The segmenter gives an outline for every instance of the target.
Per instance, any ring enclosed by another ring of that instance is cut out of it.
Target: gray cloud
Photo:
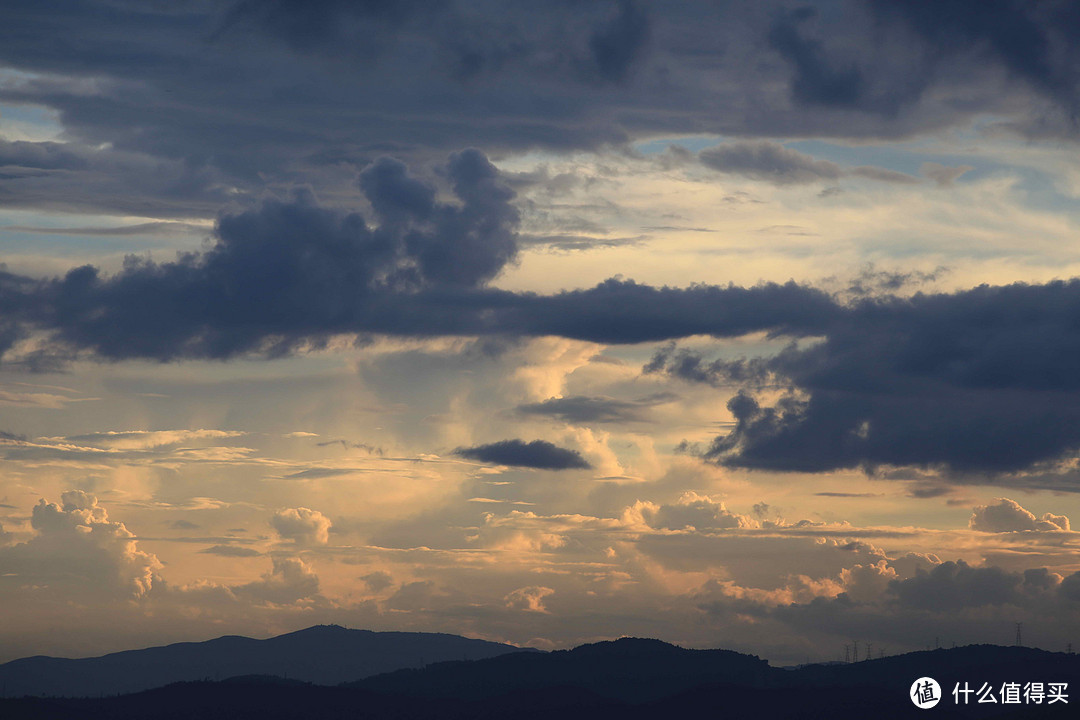
[[[889,589],[900,604],[911,608],[941,612],[989,605],[1026,604],[1024,596],[1041,592],[1049,587],[1049,579],[1046,570],[1028,570],[1022,574],[1010,572],[997,567],[973,567],[960,560],[943,562],[928,571],[921,571],[913,578],[893,582]]]
[[[226,557],[253,557],[260,556],[263,554],[256,549],[232,545],[224,545],[220,544],[198,551],[203,554],[211,554]]]
[[[81,227],[71,228],[22,226],[16,225],[0,226],[0,230],[3,230],[53,235],[98,236],[109,237],[114,236],[147,235],[168,234],[182,232],[198,232],[207,229],[202,226],[189,223],[177,222],[149,222],[130,225],[107,227]]]
[[[679,347],[673,342],[656,351],[651,359],[642,369],[643,374],[664,373],[691,382],[703,383],[715,386],[730,385],[736,383],[748,383],[761,384],[769,378],[769,370],[765,361],[758,359],[723,360],[719,359],[707,362],[699,352]]]
[[[1014,0],[956,0],[931,4],[858,0],[792,10],[772,1],[723,13],[702,13],[699,2],[672,1],[656,14],[638,2],[599,0],[526,6],[492,2],[265,2],[216,0],[179,7],[98,0],[18,2],[0,10],[0,65],[21,72],[0,89],[0,101],[53,109],[63,124],[65,142],[0,144],[0,193],[9,205],[208,217],[237,199],[257,197],[266,189],[304,181],[346,203],[352,197],[341,175],[387,153],[418,159],[477,144],[491,154],[540,148],[557,151],[623,145],[637,138],[689,133],[749,137],[898,137],[955,124],[979,113],[1008,117],[1018,127],[1076,135],[1068,120],[1075,108],[1076,52],[1071,39],[1080,20],[1074,7],[1059,0],[1033,5]],[[781,177],[829,176],[835,168],[798,163]],[[1038,95],[1061,110],[1062,118],[1049,118],[1029,100]],[[752,105],[746,102],[746,88],[755,87]]]
[[[260,580],[230,588],[235,595],[261,603],[271,603],[277,605],[290,605],[317,595],[319,591],[319,579],[313,569],[300,558],[283,556],[272,556],[273,567],[271,572],[264,574]]]
[[[289,201],[267,200],[257,209],[221,218],[217,226],[218,243],[206,253],[182,255],[174,262],[160,264],[130,256],[120,274],[106,278],[90,265],[70,272],[62,279],[48,283],[53,307],[40,318],[56,325],[59,338],[75,347],[87,347],[106,357],[224,356],[257,350],[275,335],[283,345],[269,350],[270,354],[286,352],[295,341],[366,324],[362,317],[380,310],[371,301],[381,294],[439,288],[471,287],[484,283],[515,258],[517,213],[509,203],[513,194],[499,183],[496,169],[475,149],[453,154],[445,171],[461,204],[436,203],[434,188],[409,176],[401,163],[384,157],[361,174],[361,184],[382,223],[371,229],[360,214],[339,212],[319,206],[309,194],[299,193]],[[8,302],[0,300],[9,316],[33,301],[15,297],[20,290],[43,289],[43,285],[12,276],[6,278]],[[19,335],[13,328],[10,342]]]
[[[685,289],[657,288],[615,278],[592,288],[544,296],[487,289],[484,284],[515,258],[517,214],[495,168],[475,149],[453,154],[444,171],[460,203],[436,202],[434,187],[410,175],[397,160],[380,159],[361,174],[361,185],[380,223],[372,228],[360,213],[328,209],[302,190],[288,200],[264,200],[258,207],[219,219],[216,244],[205,252],[184,254],[165,264],[131,256],[121,271],[109,277],[93,266],[76,267],[62,278],[39,280],[0,271],[0,352],[36,332],[49,334],[31,353],[7,360],[36,369],[55,369],[82,352],[109,359],[226,358],[244,354],[271,357],[290,353],[299,346],[319,345],[337,333],[385,333],[397,335],[554,335],[602,342],[629,343],[699,334],[731,336],[764,329],[800,335],[817,331],[838,308],[826,293],[791,283],[750,288],[697,286]]]
[[[1080,392],[1080,381],[1069,360],[1080,348],[1080,338],[1073,329],[1072,317],[1080,303],[1080,282],[1056,282],[1047,284],[986,287],[955,293],[860,301],[851,306],[844,319],[825,332],[824,342],[803,347],[790,346],[777,355],[744,363],[709,365],[704,380],[726,377],[747,387],[727,405],[737,421],[732,433],[715,441],[707,456],[735,466],[816,472],[841,468],[909,465],[953,470],[948,482],[987,480],[1019,486],[1047,487],[1048,478],[1019,472],[1053,464],[1080,445],[1080,437],[1074,430],[1080,421],[1067,398]],[[762,379],[794,389],[772,407],[763,407],[751,392]],[[1057,481],[1056,489],[1075,489],[1074,481],[1064,474]]]
[[[858,595],[850,592],[772,608],[742,607],[762,618],[771,617],[800,632],[816,635],[819,642],[835,643],[837,650],[852,638],[872,641],[876,647],[887,646],[890,651],[918,650],[938,636],[943,644],[1010,643],[1015,621],[1025,621],[1025,639],[1036,646],[1061,651],[1060,639],[1076,632],[1076,588],[1080,586],[1080,573],[1063,578],[1041,567],[1015,573],[995,566],[976,567],[957,560],[919,569],[913,577],[889,580],[883,591]],[[729,598],[707,602],[703,608],[721,615],[741,608]]]
[[[393,584],[393,579],[390,574],[382,571],[376,571],[365,575],[360,578],[371,592],[379,592],[389,587]]]
[[[781,16],[775,20],[768,34],[768,42],[792,66],[794,73],[791,82],[792,95],[799,103],[808,105],[843,106],[855,105],[862,99],[865,92],[866,81],[862,72],[854,63],[843,63],[832,59],[821,41],[805,37],[802,25],[816,17],[817,13],[813,7],[808,5]]]
[[[994,504],[975,507],[968,526],[974,530],[989,532],[1043,531],[1054,532],[1071,530],[1068,517],[1046,513],[1040,519],[1029,511],[1020,506],[1017,502],[1007,498],[997,498]]]
[[[171,528],[181,530],[190,530],[197,529],[200,527],[198,524],[185,520],[175,520],[170,525]]]
[[[631,402],[608,397],[586,396],[570,396],[558,398],[551,398],[542,402],[523,404],[517,407],[518,411],[527,414],[551,416],[570,423],[580,424],[593,422],[610,423],[637,422],[645,419],[647,408],[657,403],[651,400]]]
[[[1076,93],[1075,76],[1076,49],[1070,39],[1080,23],[1080,13],[1072,3],[1051,2],[1032,5],[1018,0],[995,0],[985,3],[972,0],[948,0],[929,7],[913,1],[892,2],[870,0],[867,4],[878,17],[886,21],[902,23],[912,30],[924,47],[937,53],[939,62],[946,62],[965,53],[972,53],[978,61],[1002,67],[1015,77],[1028,82],[1046,96],[1054,99],[1070,110],[1075,110]]]
[[[817,159],[773,141],[758,140],[728,142],[715,147],[702,150],[698,155],[699,161],[705,166],[717,171],[769,182],[779,185],[805,184],[821,181],[834,181],[847,176],[854,176],[884,182],[907,184],[919,183],[920,179],[904,173],[873,166],[860,166],[848,169],[830,161]]]
[[[1069,489],[1074,481],[1045,472],[1080,442],[1073,403],[1063,401],[1080,390],[1070,359],[1080,348],[1071,320],[1080,305],[1080,282],[984,287],[953,293],[873,296],[844,303],[819,290],[795,284],[728,287],[657,288],[621,280],[548,296],[492,290],[483,283],[508,257],[514,218],[494,171],[478,152],[459,154],[447,170],[463,203],[451,207],[432,201],[429,188],[391,161],[378,164],[365,181],[382,224],[371,229],[359,215],[330,210],[302,197],[292,202],[268,201],[259,209],[221,219],[218,244],[205,253],[162,264],[134,261],[112,278],[85,266],[55,281],[0,274],[0,301],[8,346],[36,331],[53,339],[37,346],[60,356],[90,351],[103,359],[229,357],[243,353],[272,357],[343,332],[378,332],[399,335],[559,336],[605,343],[631,343],[699,335],[734,337],[757,331],[793,337],[820,337],[821,342],[790,346],[773,357],[710,361],[671,346],[661,350],[644,369],[717,385],[734,384],[744,389],[731,403],[736,428],[706,451],[709,458],[740,467],[817,472],[839,468],[905,466],[952,470],[951,482],[968,482],[990,474],[997,483]],[[565,417],[629,417],[630,407],[570,398],[525,410]],[[764,384],[792,390],[776,405],[763,408],[752,392]],[[426,254],[472,262],[473,271],[446,271]],[[7,452],[37,452],[32,448],[10,447]]]
[[[933,162],[923,162],[919,170],[923,175],[937,183],[940,186],[945,187],[950,185],[965,173],[973,169],[971,166],[963,165],[952,167]]]
[[[146,153],[90,146],[79,143],[9,141],[0,139],[0,193],[10,205],[66,212],[93,212],[163,217],[210,217],[233,202],[237,193],[251,193],[256,187],[249,179],[229,178],[219,169],[201,162],[183,162],[173,158],[156,157]],[[183,223],[142,223],[139,232],[154,233],[170,230],[195,229]],[[131,230],[120,228],[111,233],[89,228],[89,234],[130,234]]]
[[[838,179],[845,173],[837,163],[816,159],[772,141],[738,141],[703,150],[698,155],[701,164],[715,170],[779,184],[798,184]]]
[[[457,448],[454,453],[464,458],[493,464],[553,470],[586,469],[592,467],[577,451],[559,447],[547,441],[537,440],[527,442],[517,439],[512,439],[489,444],[484,444],[467,448]]]
[[[859,166],[851,169],[850,174],[855,176],[878,181],[900,184],[916,184],[921,182],[920,178],[904,173],[874,166]]]
[[[599,77],[608,82],[621,82],[626,79],[634,63],[643,55],[650,31],[650,21],[644,10],[631,0],[620,0],[617,11],[607,20],[593,29],[588,39],[589,55]]]

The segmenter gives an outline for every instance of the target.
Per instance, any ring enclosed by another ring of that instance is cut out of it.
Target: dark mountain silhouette
[[[396,671],[331,688],[270,677],[241,677],[219,682],[181,683],[122,697],[73,699],[22,698],[0,700],[0,718],[18,720],[77,718],[81,720],[201,719],[274,720],[289,718],[431,720],[463,720],[467,718],[556,718],[566,720],[617,717],[621,720],[697,717],[773,719],[863,717],[881,720],[896,718],[1044,718],[1075,717],[1080,699],[1080,656],[1013,647],[977,646],[917,653],[849,664],[809,665],[792,669],[772,667],[756,657],[720,650],[686,650],[652,640],[622,639],[551,653],[514,653],[476,661],[439,663],[420,669]],[[1067,683],[1068,703],[1002,704],[999,692],[1003,682]],[[918,710],[907,697],[912,682],[923,675],[936,678],[942,687],[943,700],[932,710]],[[994,688],[997,703],[978,703],[974,694],[967,705],[954,703],[951,690],[957,681],[977,690],[986,682]]]
[[[84,697],[132,693],[181,681],[218,680],[247,675],[268,675],[326,685],[333,685],[403,668],[421,667],[429,663],[453,660],[476,660],[521,650],[513,646],[445,634],[365,631],[327,624],[263,640],[230,635],[204,642],[179,643],[166,646],[121,652],[94,658],[68,659],[39,656],[20,659],[0,665],[0,696],[38,695]]]
[[[477,700],[511,692],[529,692],[552,687],[573,687],[608,698],[637,702],[652,700],[721,679],[725,682],[749,686],[763,685],[772,669],[764,659],[727,650],[688,650],[656,640],[626,638],[615,641],[583,645],[571,650],[546,653],[518,653],[471,663],[455,662],[438,664],[421,670],[403,670],[348,684],[359,689],[403,695]]]

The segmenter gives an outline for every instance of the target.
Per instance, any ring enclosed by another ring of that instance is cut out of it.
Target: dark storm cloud
[[[294,0],[240,0],[226,10],[220,26],[214,35],[215,39],[232,38],[245,32],[256,31],[283,42],[297,52],[342,52],[363,57],[377,56],[394,38],[394,34],[407,19],[418,12],[437,10],[446,3],[439,0],[429,1],[426,5],[416,0],[308,0],[301,2]]]
[[[1080,449],[1080,373],[1074,359],[1080,355],[1080,281],[986,287],[956,293],[867,299],[850,304],[815,344],[791,345],[772,357],[709,361],[698,353],[670,346],[660,349],[643,370],[666,373],[690,381],[744,388],[727,404],[737,423],[730,434],[717,438],[704,455],[735,467],[810,472],[862,467],[913,466],[950,471],[947,482],[991,481],[1010,485],[1078,490],[1072,477],[1044,472]],[[788,391],[772,406],[764,406],[753,391],[765,384]]]
[[[678,347],[674,341],[655,351],[652,358],[642,369],[643,374],[663,373],[689,382],[707,384],[717,387],[740,386],[744,388],[760,388],[773,382],[776,378],[770,369],[769,358],[744,358],[732,360],[716,359],[708,362],[700,352]]]
[[[643,10],[629,0],[621,0],[618,4],[618,10],[611,19],[596,27],[590,35],[588,45],[596,71],[601,78],[610,82],[620,82],[625,79],[634,61],[642,55],[649,33],[649,21]]]
[[[1027,81],[1047,95],[1062,102],[1072,111],[1076,111],[1076,63],[1077,53],[1073,39],[1080,26],[1080,10],[1068,0],[1032,3],[1021,0],[948,0],[932,3],[923,3],[916,0],[870,0],[869,5],[881,20],[904,22],[919,36],[929,51],[944,57],[966,53],[976,55],[981,60],[999,64],[1019,79]]]
[[[594,1],[527,8],[496,3],[410,2],[214,2],[169,6],[83,0],[76,2],[7,3],[0,16],[0,64],[35,74],[3,83],[0,99],[56,108],[73,147],[89,152],[107,143],[115,151],[182,163],[191,170],[218,176],[223,183],[248,191],[247,184],[303,177],[319,186],[338,163],[364,164],[390,149],[407,156],[483,143],[490,149],[575,148],[628,140],[628,134],[608,117],[591,117],[596,86],[624,85],[643,58],[650,33],[648,16],[633,2]],[[40,156],[55,150],[45,143]]]
[[[830,58],[821,41],[805,37],[801,26],[816,16],[816,10],[810,6],[804,6],[794,11],[783,15],[774,22],[768,34],[768,42],[795,69],[790,88],[794,97],[799,103],[848,106],[856,104],[864,94],[866,81],[861,71],[852,63],[842,63]]]
[[[761,330],[798,336],[813,335],[823,330],[842,312],[829,295],[821,291],[791,282],[783,284],[768,283],[752,287],[693,285],[687,288],[654,287],[616,279],[610,279],[593,288],[563,292],[549,296],[519,295],[515,306],[501,314],[510,327],[531,335],[553,335],[605,343],[635,343],[705,334],[720,337],[734,337]]]
[[[708,450],[710,458],[749,468],[811,471],[896,465],[948,470],[969,479],[981,474],[1028,473],[1014,480],[1038,488],[1056,482],[1045,469],[1080,446],[1075,283],[1017,286],[902,299],[888,297],[887,283],[852,305],[802,285],[652,287],[620,279],[553,295],[505,292],[486,284],[517,257],[519,218],[507,185],[479,150],[467,150],[428,173],[433,155],[476,145],[492,152],[593,148],[679,132],[744,137],[700,153],[701,162],[725,171],[787,183],[834,180],[849,175],[909,182],[877,167],[845,168],[755,136],[895,137],[963,122],[979,112],[1032,123],[1046,118],[1026,114],[1035,94],[1071,109],[1077,76],[1072,34],[1079,13],[1067,2],[823,2],[790,12],[767,3],[704,14],[699,3],[665,3],[662,13],[631,2],[591,1],[527,5],[488,3],[209,2],[190,4],[43,0],[5,3],[0,11],[0,65],[21,72],[0,77],[0,101],[55,109],[67,142],[0,142],[0,199],[6,205],[117,212],[157,217],[221,215],[213,247],[164,263],[135,258],[113,276],[87,265],[57,279],[34,279],[0,271],[0,352],[37,333],[38,347],[10,360],[34,369],[54,369],[70,357],[179,359],[278,355],[344,332],[404,335],[559,336],[604,343],[664,341],[698,335],[733,337],[758,332],[822,341],[791,347],[774,357],[718,362],[671,348],[651,365],[688,380],[745,388],[731,403],[737,427]],[[319,191],[260,203],[245,202],[267,190],[306,184]],[[780,403],[765,408],[752,391],[765,384],[792,389]],[[928,169],[928,178],[949,183],[957,169]],[[385,154],[418,159],[412,174]]]
[[[447,170],[454,193],[463,203],[461,207],[436,204],[432,187],[408,176],[405,165],[398,161],[384,157],[361,173],[360,184],[381,222],[380,231],[387,231],[402,236],[405,252],[415,265],[420,281],[425,284],[475,286],[491,279],[517,256],[516,233],[519,213],[510,203],[515,194],[500,181],[498,172],[481,152],[470,150],[452,155]],[[422,231],[416,228],[418,223],[431,223],[430,231]]]
[[[64,278],[30,290],[26,280],[10,276],[11,298],[3,307],[12,315],[31,313],[55,328],[59,340],[108,358],[225,357],[262,348],[269,353],[286,352],[300,340],[364,325],[367,307],[375,296],[437,288],[466,288],[481,285],[515,258],[517,213],[510,202],[514,194],[499,183],[496,171],[479,151],[468,150],[452,155],[445,171],[459,204],[435,202],[434,189],[410,177],[399,162],[384,157],[361,174],[361,185],[381,223],[372,229],[361,215],[322,208],[310,194],[301,191],[288,201],[266,200],[256,209],[222,218],[217,226],[218,243],[206,253],[182,255],[174,262],[160,264],[129,256],[121,273],[108,278],[90,265],[70,271]],[[30,308],[36,291],[51,307]]]
[[[48,334],[51,341],[12,361],[36,369],[54,369],[83,352],[105,359],[150,358],[164,361],[186,358],[226,358],[242,354],[277,356],[345,332],[422,336],[472,335],[518,337],[553,335],[598,342],[631,343],[706,334],[727,338],[761,330],[797,336],[821,332],[840,310],[827,293],[793,283],[746,288],[697,285],[684,289],[648,286],[614,278],[591,288],[545,296],[488,289],[485,284],[516,258],[518,216],[512,194],[492,164],[477,149],[455,153],[439,171],[458,202],[437,201],[435,186],[414,176],[397,160],[382,157],[361,172],[359,186],[374,211],[375,226],[361,214],[322,206],[307,189],[296,190],[289,199],[268,199],[248,211],[220,217],[216,229],[217,243],[204,252],[181,254],[174,262],[156,263],[144,257],[128,257],[121,271],[108,277],[92,265],[74,269],[59,279],[37,280],[0,271],[0,351],[35,332]]]
[[[345,203],[352,197],[341,175],[386,153],[423,160],[471,145],[491,153],[602,148],[645,137],[692,133],[748,137],[896,137],[964,122],[982,111],[1031,127],[1048,121],[1026,102],[1036,93],[1072,110],[1077,77],[1072,35],[1080,15],[1069,3],[973,2],[820,2],[791,12],[775,1],[705,11],[697,2],[670,2],[657,9],[629,0],[510,4],[487,0],[469,2],[217,1],[177,4],[83,0],[4,3],[0,13],[0,66],[20,71],[0,82],[0,101],[53,109],[63,127],[65,143],[7,143],[0,148],[0,193],[6,204],[209,217],[234,198],[257,196],[266,187],[305,182]],[[820,164],[802,172],[833,172]],[[1003,70],[1013,78],[1004,93]]]
[[[709,448],[707,457],[740,467],[812,472],[854,467],[909,466],[950,469],[959,479],[1040,469],[1080,446],[1080,384],[1073,358],[1079,356],[1080,285],[1076,282],[979,288],[954,294],[870,298],[846,306],[821,291],[793,284],[732,287],[657,288],[620,280],[548,296],[491,290],[483,284],[514,257],[517,216],[495,170],[477,150],[455,154],[444,173],[460,204],[438,203],[431,187],[411,176],[400,163],[385,158],[368,167],[360,181],[380,223],[372,228],[361,215],[324,208],[302,194],[290,201],[267,201],[257,209],[221,218],[216,247],[165,264],[136,259],[111,278],[88,266],[51,281],[0,274],[4,348],[37,331],[53,338],[23,363],[33,364],[89,352],[104,359],[226,357],[244,353],[273,356],[339,333],[371,332],[404,335],[558,336],[608,343],[631,343],[704,335],[732,337],[754,332],[823,339],[815,344],[792,345],[774,357],[710,361],[674,346],[661,349],[646,368],[697,382],[745,387],[730,403],[736,428]],[[628,409],[564,398],[560,405],[527,409],[570,418],[626,416]],[[793,390],[772,407],[763,407],[751,392],[764,384]],[[1041,487],[1053,480],[1036,473],[1009,481]]]
[[[553,470],[587,469],[592,467],[577,451],[559,447],[546,441],[538,440],[528,442],[518,439],[513,439],[467,448],[457,448],[454,453],[464,458],[492,464]]]
[[[1073,358],[1080,356],[1080,282],[984,287],[952,294],[870,297],[846,305],[821,291],[794,284],[729,287],[658,288],[621,280],[547,296],[488,289],[483,283],[513,258],[516,216],[496,173],[479,152],[455,154],[445,173],[461,204],[438,203],[430,189],[390,159],[372,164],[361,180],[380,223],[372,228],[359,214],[326,209],[303,195],[221,219],[215,248],[162,265],[136,259],[114,277],[85,266],[51,282],[0,274],[5,346],[36,332],[51,336],[25,364],[88,353],[101,358],[225,358],[243,353],[272,357],[344,332],[423,336],[470,335],[520,337],[551,335],[605,343],[634,343],[702,335],[731,338],[755,332],[821,340],[791,345],[773,357],[712,361],[672,345],[661,349],[645,369],[696,382],[743,387],[728,406],[735,417],[734,431],[712,443],[705,456],[734,466],[803,472],[912,466],[951,472],[950,482],[973,482],[986,477],[1003,484],[1075,490],[1073,479],[1047,472],[1080,446],[1080,380]],[[525,410],[568,419],[630,417],[626,407],[571,398]],[[774,406],[763,406],[752,392],[764,386],[790,389]]]
[[[789,66],[791,99],[801,107],[860,111],[885,119],[897,119],[921,106],[931,90],[958,89],[966,78],[981,104],[989,100],[983,90],[995,75],[1007,74],[1015,84],[1027,86],[1065,111],[1066,121],[1060,131],[1074,133],[1077,96],[1077,52],[1072,39],[1080,25],[1080,11],[1067,0],[1033,3],[1018,0],[947,0],[928,4],[917,0],[854,0],[840,3],[818,2],[776,13],[767,34],[767,42]],[[1035,117],[1032,126],[1046,122],[1046,117]]]

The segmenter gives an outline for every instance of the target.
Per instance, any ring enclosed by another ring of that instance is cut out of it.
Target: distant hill
[[[350,683],[350,687],[388,694],[473,700],[511,693],[530,692],[553,687],[575,688],[604,697],[635,702],[653,700],[705,684],[719,681],[746,686],[763,686],[773,669],[763,659],[727,650],[688,650],[656,640],[625,638],[621,640],[584,645],[570,650],[547,653],[521,653],[469,663],[457,662],[444,663],[417,670],[403,670]]]
[[[323,685],[334,685],[404,668],[419,668],[427,664],[455,660],[477,660],[523,650],[513,646],[447,634],[365,631],[329,625],[318,626],[264,640],[235,636],[227,636],[203,642],[178,643],[167,646],[120,652],[94,658],[68,659],[39,656],[20,659],[0,665],[0,697],[31,695],[86,697],[131,693],[182,681],[221,680],[237,676],[258,675],[275,676]]]
[[[862,662],[775,668],[758,658],[724,650],[686,650],[656,640],[625,639],[548,653],[512,653],[474,661],[451,661],[411,670],[401,670],[331,687],[269,677],[240,677],[224,681],[180,683],[123,697],[74,699],[0,699],[0,718],[7,720],[105,720],[180,719],[279,720],[294,718],[393,720],[584,719],[654,720],[659,717],[788,720],[811,718],[991,718],[995,720],[1075,718],[1080,704],[1080,656],[1015,647],[979,646],[915,653]],[[957,705],[950,695],[955,682],[967,682],[974,691],[987,682],[998,692],[1002,682],[1066,683],[1069,702],[1052,705],[981,703],[972,695],[968,705]],[[912,682],[923,675],[938,679],[943,699],[933,710],[918,710],[907,697]]]

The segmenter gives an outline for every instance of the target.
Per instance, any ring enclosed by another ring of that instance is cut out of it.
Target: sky
[[[447,632],[552,650],[626,635],[753,653],[778,664],[841,659],[852,644],[875,655],[971,643],[1011,644],[1021,622],[1025,644],[1059,652],[1080,639],[1080,554],[1070,519],[1080,517],[1080,46],[1080,8],[1064,0],[877,0],[716,2],[407,0],[18,0],[0,5],[0,662],[36,653],[75,657],[234,633],[264,637],[325,622],[367,629]]]

